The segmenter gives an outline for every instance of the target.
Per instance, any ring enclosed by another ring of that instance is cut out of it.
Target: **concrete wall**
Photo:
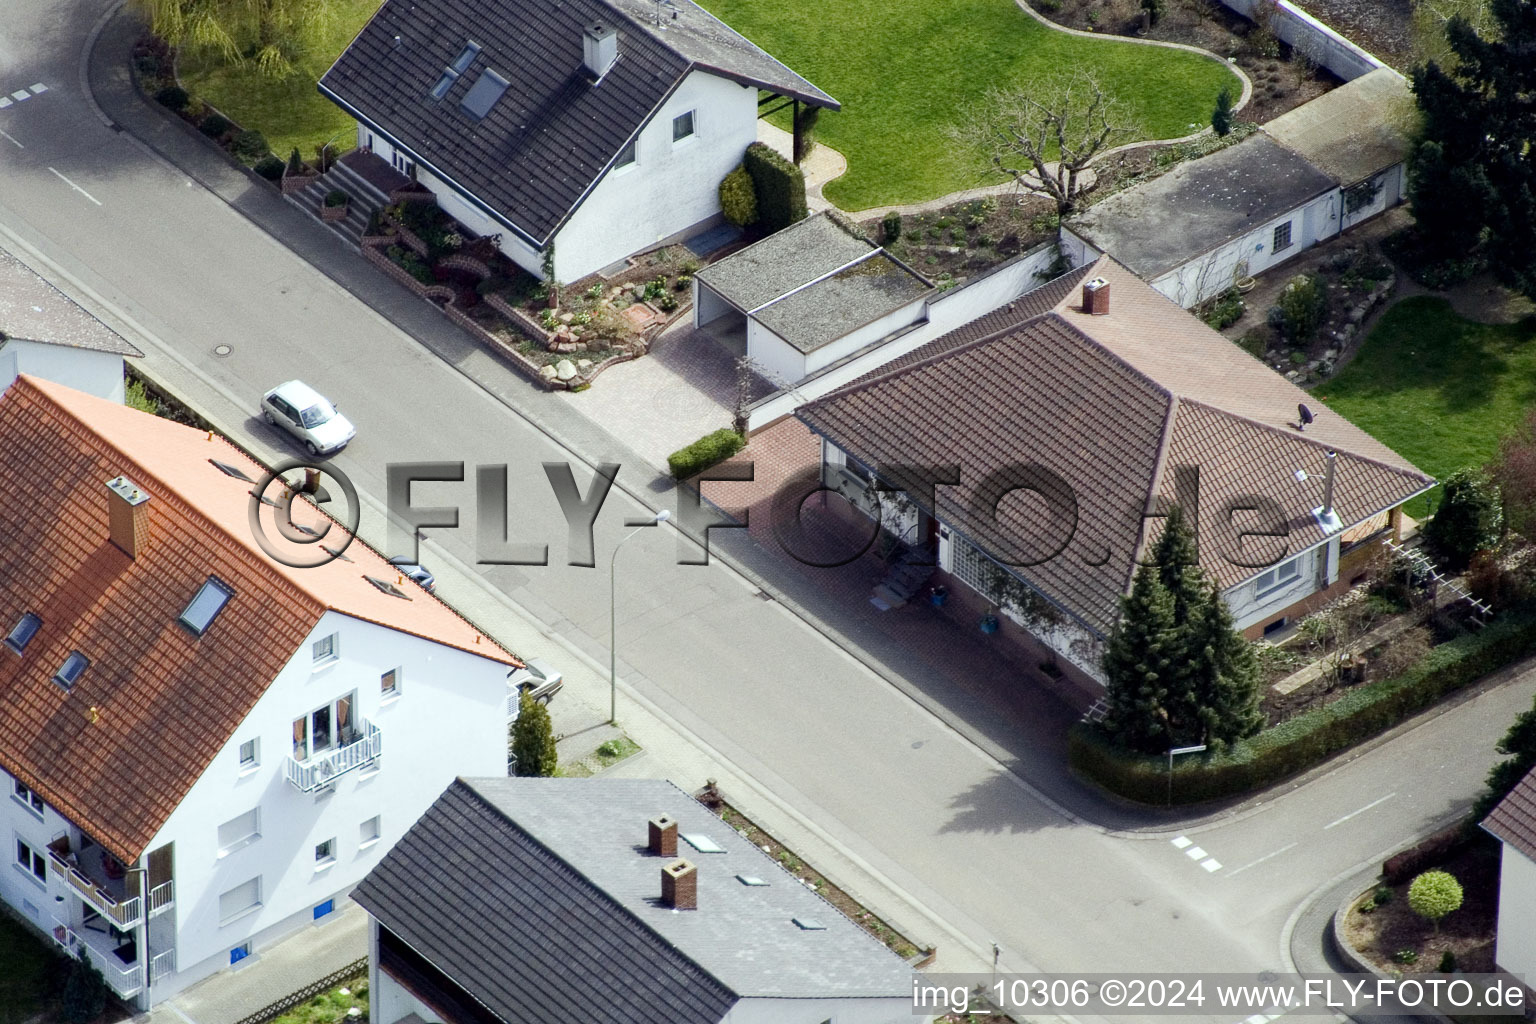
[[[556,237],[556,277],[569,283],[638,251],[645,250],[690,227],[715,217],[720,211],[718,189],[722,178],[740,163],[746,147],[757,138],[757,90],[699,70],[690,74],[640,131],[636,164],[607,173]],[[675,144],[672,139],[674,116],[693,110],[695,135]]]
[[[733,314],[739,317],[743,315],[717,293],[695,277],[692,283],[693,313],[693,323],[695,327],[701,327],[729,314]]]
[[[504,775],[506,763],[505,666],[474,655],[329,611],[170,817],[149,848],[175,841],[178,972],[155,987],[156,1002],[228,964],[228,950],[254,937],[253,951],[295,928],[311,924],[313,906],[348,893],[457,775]],[[293,719],[355,690],[354,720],[371,722],[382,731],[384,755],[371,775],[355,771],[340,777],[332,792],[302,793],[285,780],[284,767],[291,753]],[[218,895],[257,875],[262,879],[260,908],[221,925]],[[260,839],[220,855],[218,826],[258,806]],[[340,657],[329,665],[314,666],[310,642],[337,633]],[[242,742],[258,739],[260,766],[242,773],[238,751]],[[386,701],[381,696],[380,675],[396,667],[402,671],[398,697]],[[313,848],[326,839],[336,839],[334,863],[317,866]],[[359,827],[374,816],[380,817],[380,840],[364,845]]]
[[[793,385],[806,376],[806,356],[780,336],[751,317],[747,317],[747,355],[759,365],[762,375],[780,387]]]
[[[1347,82],[1386,65],[1377,58],[1287,0],[1222,0],[1225,6],[1254,21],[1254,10],[1261,5],[1269,10],[1269,26],[1274,35]]]
[[[1505,842],[1502,849],[1495,958],[1498,967],[1524,980],[1527,985],[1536,984],[1536,862]]]
[[[1187,309],[1219,294],[1232,285],[1240,263],[1246,263],[1248,275],[1256,275],[1284,262],[1339,232],[1340,191],[1334,189],[1256,227],[1251,231],[1151,281],[1152,287]],[[1291,244],[1277,253],[1273,248],[1274,230],[1288,221],[1291,225]],[[1084,240],[1077,239],[1078,245],[1088,246]]]
[[[4,392],[21,372],[32,375],[119,403],[124,402],[124,358],[117,354],[16,339],[0,341],[0,392]]]
[[[1406,179],[1404,164],[1399,163],[1373,176],[1370,180],[1378,185],[1376,198],[1373,202],[1351,213],[1347,211],[1341,195],[1340,211],[1341,215],[1341,229],[1346,230],[1399,204],[1405,199]]]
[[[958,287],[930,297],[926,306],[926,322],[883,345],[849,357],[843,362],[826,366],[796,386],[794,391],[781,391],[767,397],[749,410],[749,430],[755,430],[793,413],[799,405],[814,400],[952,330],[1009,302],[1043,283],[1035,276],[1053,263],[1056,255],[1054,245],[1042,245],[1016,257],[989,272]]]

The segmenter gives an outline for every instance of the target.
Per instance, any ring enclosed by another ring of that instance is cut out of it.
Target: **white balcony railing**
[[[174,973],[176,969],[176,952],[173,948],[153,955],[150,961],[150,981],[152,985],[166,975]]]
[[[125,930],[137,924],[141,920],[143,901],[137,896],[120,901],[77,868],[70,866],[55,854],[51,854],[51,859],[56,870],[63,874],[82,900],[113,921],[116,926]]]
[[[151,917],[170,907],[174,901],[174,880],[169,880],[149,890],[148,897],[149,913]]]
[[[368,720],[363,720],[361,732],[353,742],[334,749],[318,753],[302,762],[289,757],[286,762],[286,776],[288,781],[302,792],[312,792],[330,784],[346,773],[367,766],[378,759],[382,752],[382,732]]]
[[[87,957],[101,972],[108,984],[119,997],[126,999],[136,995],[143,987],[143,972],[141,964],[125,964],[113,953],[98,949],[84,937],[54,918],[51,934],[57,944],[69,955],[75,956],[83,949]]]

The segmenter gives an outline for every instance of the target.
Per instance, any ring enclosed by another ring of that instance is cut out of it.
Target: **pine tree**
[[[1142,565],[1137,571],[1130,594],[1122,598],[1120,619],[1108,642],[1103,663],[1108,681],[1106,696],[1108,707],[1101,727],[1120,746],[1153,754],[1169,748],[1169,688],[1174,671],[1177,640],[1172,599],[1154,566]]]
[[[523,777],[549,777],[555,774],[557,766],[556,745],[548,712],[544,705],[524,693],[520,698],[518,715],[511,728],[511,751],[514,761],[514,774]]]
[[[1205,742],[1218,748],[1234,740],[1253,736],[1263,728],[1266,718],[1260,707],[1260,671],[1257,657],[1251,645],[1235,630],[1231,612],[1224,599],[1212,590],[1209,599],[1192,624],[1191,660],[1201,703],[1200,714]]]
[[[1233,125],[1233,99],[1230,88],[1223,86],[1216,99],[1216,103],[1211,118],[1211,125],[1216,135],[1224,137],[1231,132]]]

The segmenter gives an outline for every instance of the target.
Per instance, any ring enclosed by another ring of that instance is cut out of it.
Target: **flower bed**
[[[868,238],[882,244],[890,254],[943,287],[954,286],[1046,241],[1055,239],[1057,225],[1055,201],[1039,196],[1002,195],[959,202],[934,211],[903,216],[893,215],[866,220],[857,226]]]

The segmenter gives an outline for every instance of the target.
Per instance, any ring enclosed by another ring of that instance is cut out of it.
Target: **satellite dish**
[[[1313,414],[1306,404],[1302,403],[1298,405],[1298,410],[1300,422],[1300,429],[1304,430],[1305,426],[1314,422],[1314,418]]]

